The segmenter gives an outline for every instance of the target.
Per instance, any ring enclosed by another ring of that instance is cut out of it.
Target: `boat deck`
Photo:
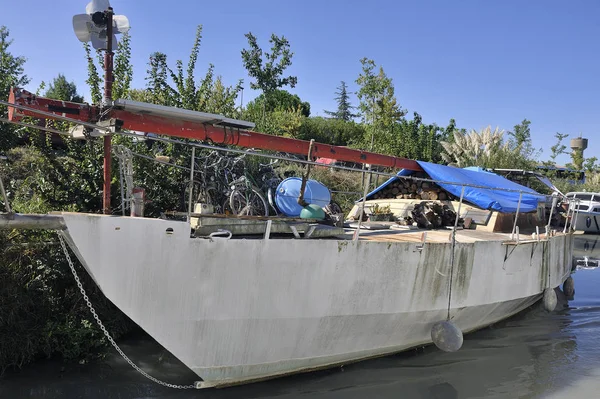
[[[323,239],[352,240],[358,226],[357,222],[345,223],[343,228],[319,223],[313,220],[285,218],[245,217],[227,217],[212,215],[198,215],[197,222],[194,235],[199,238],[208,236],[220,230],[225,230],[232,233],[232,239],[262,239],[267,237],[271,239]],[[420,229],[415,227],[401,226],[394,222],[367,222],[361,224],[359,240],[364,241],[393,242],[410,242],[419,243],[424,241],[432,243],[446,243],[451,241],[453,229],[447,227],[434,230]],[[513,240],[510,233],[492,232],[481,229],[464,229],[460,226],[456,232],[456,241],[462,243],[470,243],[479,241],[517,241],[516,234]],[[523,231],[518,237],[518,242],[534,240],[533,231]],[[267,222],[270,218],[271,224],[267,234]]]
[[[451,242],[452,229],[443,229],[431,230],[419,229],[415,230],[403,229],[369,230],[365,230],[361,229],[359,239],[365,241],[402,242],[420,242],[424,241],[428,242],[442,243]],[[511,233],[487,232],[489,231],[457,229],[456,234],[456,241],[462,243],[470,243],[478,241],[511,241]],[[527,241],[532,240],[532,234],[519,234],[518,241]],[[347,229],[347,234],[353,235],[355,229]],[[515,233],[515,242],[517,238]]]

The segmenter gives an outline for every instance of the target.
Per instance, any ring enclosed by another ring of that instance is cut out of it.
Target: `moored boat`
[[[455,168],[286,138],[271,137],[247,130],[247,122],[148,104],[116,100],[106,113],[87,105],[63,103],[55,109],[51,100],[12,90],[10,103],[24,115],[60,118],[99,127],[100,117],[116,120],[112,134],[128,133],[125,129],[151,131],[157,134],[201,140],[219,135],[224,143],[308,155],[307,163],[320,154],[336,152],[336,159],[403,169],[386,183],[427,183],[427,191],[442,193],[446,199],[384,198],[360,200],[351,212],[345,228],[323,224],[318,218],[233,216],[190,212],[186,221],[139,217],[59,212],[48,215],[5,214],[0,219],[0,228],[43,228],[56,230],[108,299],[202,379],[195,387],[226,386],[344,364],[432,343],[445,350],[459,350],[463,335],[510,317],[543,298],[550,311],[557,302],[554,290],[570,278],[573,243],[572,225],[556,231],[545,211],[546,197],[493,173]],[[394,221],[363,221],[376,202],[391,208],[397,220],[411,214],[415,222],[402,225]],[[414,210],[429,207],[420,220]],[[10,117],[17,122],[19,116],[14,110]],[[435,209],[444,211],[438,220]],[[71,107],[79,112],[65,112]]]
[[[565,195],[570,199],[577,199],[578,203],[575,205],[578,215],[574,227],[576,231],[593,234],[600,234],[600,193],[586,192],[570,192]]]

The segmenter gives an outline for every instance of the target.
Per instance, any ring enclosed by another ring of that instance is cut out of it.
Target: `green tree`
[[[324,110],[325,113],[332,116],[336,119],[340,119],[345,121],[349,121],[358,116],[360,116],[356,114],[352,114],[352,109],[356,108],[350,104],[349,95],[347,91],[347,86],[345,82],[341,80],[341,85],[336,89],[340,90],[336,92],[337,96],[334,98],[337,102],[338,106],[336,111],[330,111]]]
[[[256,109],[264,110],[268,113],[273,112],[277,109],[284,110],[295,110],[299,108],[302,116],[309,117],[310,115],[310,104],[301,100],[299,96],[295,94],[292,94],[285,90],[275,90],[268,98],[262,93],[246,105],[246,113],[253,115],[258,115]],[[253,120],[254,122],[258,122],[258,120]]]
[[[398,121],[402,119],[406,113],[397,102],[394,92],[394,87],[391,78],[388,78],[381,66],[376,76],[373,71],[376,66],[374,61],[366,58],[360,59],[362,66],[362,72],[359,76],[356,81],[360,88],[357,93],[359,101],[359,109],[361,113],[363,122],[368,125],[364,145],[371,150],[389,154],[394,152],[394,127]]]
[[[335,145],[344,146],[355,146],[361,144],[365,133],[364,125],[353,122],[347,122],[341,119],[334,118],[330,119],[321,117],[312,117],[310,118],[304,118],[298,132],[297,138],[305,140],[315,139],[318,142]]]
[[[112,95],[113,99],[126,98],[133,78],[133,67],[131,63],[131,50],[130,46],[131,36],[126,32],[119,40],[113,61],[113,78]],[[104,79],[103,69],[104,71],[103,52],[99,50],[96,51],[96,61],[92,55],[92,49],[88,42],[83,44],[86,56],[88,68],[88,77],[86,81],[90,90],[91,96],[91,103],[98,104],[102,102],[104,91],[103,89]]]
[[[59,74],[50,84],[44,95],[45,97],[58,100],[81,103],[83,102],[83,97],[77,93],[77,89],[74,82],[68,82],[63,74]]]
[[[552,166],[556,166],[556,158],[560,155],[567,154],[566,149],[567,148],[562,142],[569,134],[563,134],[556,132],[555,137],[557,140],[556,144],[551,147],[551,153],[549,162],[546,162],[547,165]]]
[[[520,146],[526,143],[531,141],[531,137],[530,128],[531,121],[525,119],[519,124],[514,126],[513,131],[507,134],[514,140],[516,146]]]
[[[0,26],[0,98],[7,102],[9,93],[11,87],[22,87],[28,84],[30,80],[24,72],[24,66],[26,59],[21,56],[16,56],[11,53],[10,48],[13,41],[9,38],[10,34],[7,26]],[[17,135],[15,131],[14,125],[10,125],[0,122],[0,151],[5,151],[17,143]],[[0,116],[7,119],[8,108],[0,104]]]
[[[182,60],[176,60],[175,71],[169,67],[166,54],[158,52],[151,54],[146,78],[147,86],[147,91],[150,95],[145,97],[149,102],[162,105],[178,107],[191,110],[223,114],[229,117],[237,117],[235,103],[238,94],[241,90],[243,81],[239,80],[235,86],[224,86],[221,76],[215,77],[213,64],[209,64],[207,72],[201,80],[196,83],[195,76],[196,67],[202,36],[202,26],[198,25],[194,41],[185,72]]]
[[[596,172],[600,167],[597,163],[598,159],[597,157],[591,157],[585,159],[583,166],[586,172]]]
[[[292,63],[293,52],[291,52],[289,41],[283,36],[279,37],[272,33],[269,43],[271,43],[271,53],[265,52],[263,61],[263,51],[257,43],[257,38],[250,32],[244,36],[248,39],[249,49],[242,49],[241,53],[243,64],[249,76],[255,80],[250,82],[250,88],[257,90],[261,90],[267,100],[267,102],[276,90],[288,85],[293,89],[297,83],[297,76],[292,76],[282,77],[285,71]],[[266,102],[263,102],[263,118],[266,111]]]

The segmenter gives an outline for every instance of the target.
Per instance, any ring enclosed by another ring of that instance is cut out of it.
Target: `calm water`
[[[559,309],[550,315],[538,304],[511,319],[465,337],[463,348],[457,353],[443,353],[432,347],[335,369],[220,390],[180,391],[161,387],[140,375],[114,352],[102,364],[64,365],[58,362],[38,363],[19,372],[7,374],[0,382],[0,398],[18,399],[23,398],[49,399],[58,398],[124,399],[137,398],[307,398],[370,398],[563,398],[591,398],[600,396],[600,294],[600,270],[577,270],[574,274],[576,294],[573,301],[559,303]],[[195,380],[194,374],[148,337],[120,341],[122,349],[138,364],[153,376],[173,383],[188,384]],[[577,255],[586,254],[600,257],[600,237],[587,236],[576,244]]]

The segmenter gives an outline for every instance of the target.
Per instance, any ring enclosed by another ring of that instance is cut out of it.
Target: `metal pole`
[[[112,100],[113,66],[112,38],[113,34],[113,10],[110,6],[106,11],[107,21],[107,47],[104,56],[105,75],[104,78],[104,102],[108,107]],[[103,214],[110,214],[111,210],[110,211],[111,167],[111,135],[109,134],[104,136],[104,166],[103,205]]]
[[[515,216],[515,219],[511,235],[511,240],[514,240],[514,236],[517,224],[520,208],[521,203],[522,199],[522,192],[520,192],[520,194],[517,208]]]
[[[568,203],[567,213],[565,217],[565,224],[563,230],[563,234],[565,234],[567,230],[567,227],[569,223],[569,216],[571,212],[571,218],[572,216],[571,210],[572,206],[572,200],[569,200]],[[573,211],[574,213],[574,210]]]
[[[460,214],[460,212],[464,196],[465,187],[463,184],[461,191],[460,199],[458,208],[456,214],[454,226],[452,233],[451,251],[450,258],[451,267],[449,283],[449,294],[447,312],[447,320],[450,320],[451,299],[452,295],[453,272],[454,266],[455,256],[454,256],[456,240],[456,231]]]
[[[552,197],[553,197],[552,201],[551,210],[550,212],[548,224],[547,223],[546,230],[547,238],[549,238],[550,232],[550,227],[552,219],[553,211],[554,213],[554,208],[557,206],[558,198],[557,196],[553,194]]]
[[[580,200],[578,199],[574,199],[575,205],[576,206],[575,211],[575,215],[573,223],[571,223],[571,228],[574,232],[577,228],[577,223],[579,211],[579,205]]]
[[[8,198],[3,184],[2,178],[0,175],[0,194],[2,195],[5,205],[5,207],[8,213],[12,213],[12,212]]]
[[[122,160],[120,160],[119,165],[119,173],[120,185],[121,199],[122,215],[124,216],[126,215],[125,204],[124,183],[124,173],[123,169]]]
[[[368,188],[370,185],[370,174],[367,174],[367,183],[368,184],[364,185],[363,199],[360,210],[357,230],[355,232],[353,237],[353,241],[357,241],[359,237],[364,211],[365,203],[367,199]],[[370,171],[371,167],[370,163],[368,166],[368,170]]]
[[[190,185],[189,192],[188,209],[187,222],[189,223],[191,218],[192,208],[193,193],[194,179],[195,156],[195,147],[192,147],[191,165],[190,172]]]
[[[308,163],[306,172],[302,179],[301,187],[300,189],[300,193],[297,202],[300,206],[305,207],[309,205],[304,199],[304,193],[306,186],[307,181],[309,178],[311,168],[311,164],[309,164]],[[311,138],[308,153],[308,161],[311,161],[312,157],[312,153],[313,147],[315,140]]]

